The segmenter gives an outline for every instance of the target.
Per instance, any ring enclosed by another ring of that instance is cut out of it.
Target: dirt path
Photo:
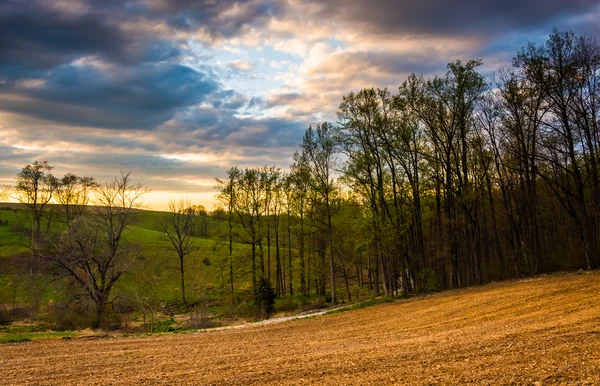
[[[309,318],[319,316],[321,316],[333,311],[345,309],[352,306],[348,305],[346,306],[341,306],[319,310],[313,311],[309,311],[293,315],[274,318],[262,320],[257,322],[240,324],[228,326],[219,327],[215,327],[207,329],[203,329],[198,332],[208,332],[226,330],[239,329],[251,327],[268,325],[278,323],[280,323],[293,320]]]
[[[44,341],[0,346],[0,379],[3,384],[223,384],[466,384],[600,384],[600,272],[579,274],[558,275],[434,295],[426,298],[403,301],[342,313],[280,323],[253,324],[243,328],[218,330],[210,333],[94,340]]]

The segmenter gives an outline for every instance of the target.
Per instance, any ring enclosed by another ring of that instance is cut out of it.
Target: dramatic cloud
[[[595,36],[599,34],[600,2],[591,0],[465,1],[383,0],[367,3],[360,0],[136,0],[44,0],[30,1],[8,0],[0,3],[0,184],[10,184],[19,168],[41,156],[49,159],[57,174],[72,172],[108,179],[122,168],[154,189],[151,205],[160,206],[170,198],[188,195],[210,207],[214,182],[230,165],[255,166],[270,164],[287,167],[307,125],[333,119],[342,95],[364,87],[388,87],[393,90],[412,72],[428,76],[446,72],[446,63],[459,59],[483,58],[485,73],[505,64],[527,41],[541,42],[554,27]]]
[[[21,9],[14,12],[9,12],[0,8],[0,65],[18,72],[27,69],[44,69],[59,65],[82,56],[93,54],[97,54],[111,60],[120,61],[126,60],[129,55],[127,51],[128,37],[122,33],[117,26],[110,24],[101,17],[91,14],[85,14],[76,16],[64,15],[55,11],[37,12],[32,8]]]
[[[316,16],[324,19],[338,21],[347,25],[359,26],[359,30],[386,36],[395,35],[429,36],[433,35],[456,36],[475,34],[481,36],[522,30],[526,31],[559,22],[564,19],[594,10],[598,5],[598,1],[588,0],[567,1],[561,0],[516,0],[500,1],[462,0],[443,1],[419,0],[382,0],[366,5],[362,0],[332,0],[324,2],[315,1],[319,6]]]
[[[57,67],[42,77],[29,80],[29,83],[17,82],[6,82],[0,89],[0,101],[5,111],[16,112],[50,120],[82,126],[117,128],[144,128],[151,129],[172,117],[176,109],[190,106],[200,103],[211,93],[218,89],[218,84],[204,74],[182,65],[170,64],[146,64],[131,68],[111,68],[106,70],[90,65],[66,65]]]

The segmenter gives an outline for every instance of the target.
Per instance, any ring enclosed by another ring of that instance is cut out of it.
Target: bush
[[[275,298],[276,297],[275,292],[272,287],[268,280],[261,278],[257,285],[256,292],[254,296],[254,303],[260,310],[263,316],[267,316],[271,314],[274,310]]]
[[[302,300],[290,295],[287,295],[280,298],[276,303],[276,310],[282,312],[288,312],[298,310],[304,302]]]
[[[8,325],[12,320],[12,313],[10,309],[4,304],[0,304],[0,325]]]
[[[433,269],[429,268],[422,269],[424,270],[419,271],[417,276],[418,280],[421,284],[420,292],[424,292],[425,293],[429,292],[433,292],[437,290],[437,274]]]
[[[102,320],[100,326],[103,330],[114,331],[120,329],[123,322],[123,315],[111,304],[107,304],[103,313]]]
[[[301,309],[303,312],[316,310],[323,309],[328,307],[325,297],[318,296],[311,302],[303,304]]]
[[[191,310],[189,314],[189,318],[185,325],[186,328],[192,328],[194,329],[215,327],[217,324],[211,320],[209,315],[207,303],[205,302],[198,302]]]
[[[15,223],[13,223],[9,224],[9,230],[12,232],[25,234],[29,235],[30,232],[23,223],[19,222]]]
[[[66,302],[60,302],[52,304],[47,307],[47,313],[40,320],[53,324],[55,329],[59,331],[75,330],[89,327],[92,323],[93,319],[93,309],[91,304],[85,301],[70,303]]]
[[[255,305],[253,301],[245,301],[231,305],[227,305],[223,307],[223,315],[226,319],[235,320],[239,318],[246,319],[255,319],[261,317],[261,312],[259,308]]]

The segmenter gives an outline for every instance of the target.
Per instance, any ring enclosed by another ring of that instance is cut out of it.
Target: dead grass
[[[578,274],[562,274],[439,294],[423,298],[396,302],[348,312],[275,324],[191,334],[141,338],[75,339],[68,341],[40,341],[0,346],[0,378],[3,384],[215,384],[389,384],[600,384],[600,272]]]

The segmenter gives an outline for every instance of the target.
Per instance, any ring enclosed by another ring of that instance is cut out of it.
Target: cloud
[[[242,117],[232,114],[225,110],[202,106],[180,113],[176,119],[163,126],[161,130],[173,133],[190,133],[195,143],[201,143],[213,146],[230,146],[260,148],[266,149],[286,147],[292,148],[298,145],[306,126],[305,122],[294,119],[287,119],[283,117]]]
[[[135,67],[117,67],[105,72],[93,66],[87,65],[66,65],[58,67],[46,74],[43,78],[37,79],[38,87],[28,88],[19,87],[18,83],[9,83],[0,87],[0,110],[29,115],[39,118],[80,126],[115,128],[136,128],[151,129],[173,117],[177,109],[197,104],[219,89],[219,85],[207,75],[184,65],[169,63],[145,64]]]
[[[117,25],[112,25],[99,16],[92,14],[85,14],[74,17],[55,12],[45,11],[39,12],[26,8],[15,12],[0,12],[0,67],[16,67],[36,69],[46,69],[69,61],[81,56],[93,54],[99,54],[111,60],[120,61],[126,60],[129,54],[125,48],[128,43],[128,37],[121,33]]]
[[[254,30],[264,28],[270,21],[273,16],[282,13],[286,7],[284,2],[273,0],[248,0],[244,1],[226,0],[203,1],[191,0],[150,0],[143,3],[148,5],[141,14],[129,15],[128,20],[142,21],[136,25],[147,31],[149,25],[159,24],[162,31],[167,31],[172,36],[200,39],[207,43],[221,42],[230,39],[247,35]]]
[[[106,179],[126,168],[159,191],[210,194],[212,177],[221,176],[229,166],[288,165],[307,125],[334,119],[342,95],[366,87],[388,87],[394,91],[411,71],[428,76],[445,73],[448,61],[482,58],[488,71],[507,61],[529,41],[542,42],[553,26],[598,36],[599,1],[528,0],[503,2],[470,0],[441,2],[408,0],[381,0],[367,4],[360,0],[126,0],[33,0],[29,1],[7,0],[0,2],[0,181],[10,180],[22,165],[42,156],[57,165],[57,173],[70,171]]]
[[[429,36],[433,35],[444,36],[462,36],[470,34],[486,35],[498,33],[509,30],[529,30],[545,26],[549,23],[554,23],[568,17],[593,10],[599,3],[594,0],[586,0],[566,2],[562,0],[532,0],[524,1],[510,0],[501,2],[474,0],[454,0],[439,2],[416,0],[382,0],[366,5],[360,0],[332,0],[325,2],[312,2],[320,5],[316,14],[319,18],[333,20],[337,22],[352,25],[359,31],[384,36],[397,35]]]
[[[229,67],[235,70],[245,71],[249,71],[253,69],[253,65],[248,61],[242,60],[234,60],[229,63]]]
[[[273,107],[285,105],[288,105],[298,100],[302,97],[302,93],[296,92],[294,93],[281,93],[273,94],[269,95],[266,101],[266,107]]]

